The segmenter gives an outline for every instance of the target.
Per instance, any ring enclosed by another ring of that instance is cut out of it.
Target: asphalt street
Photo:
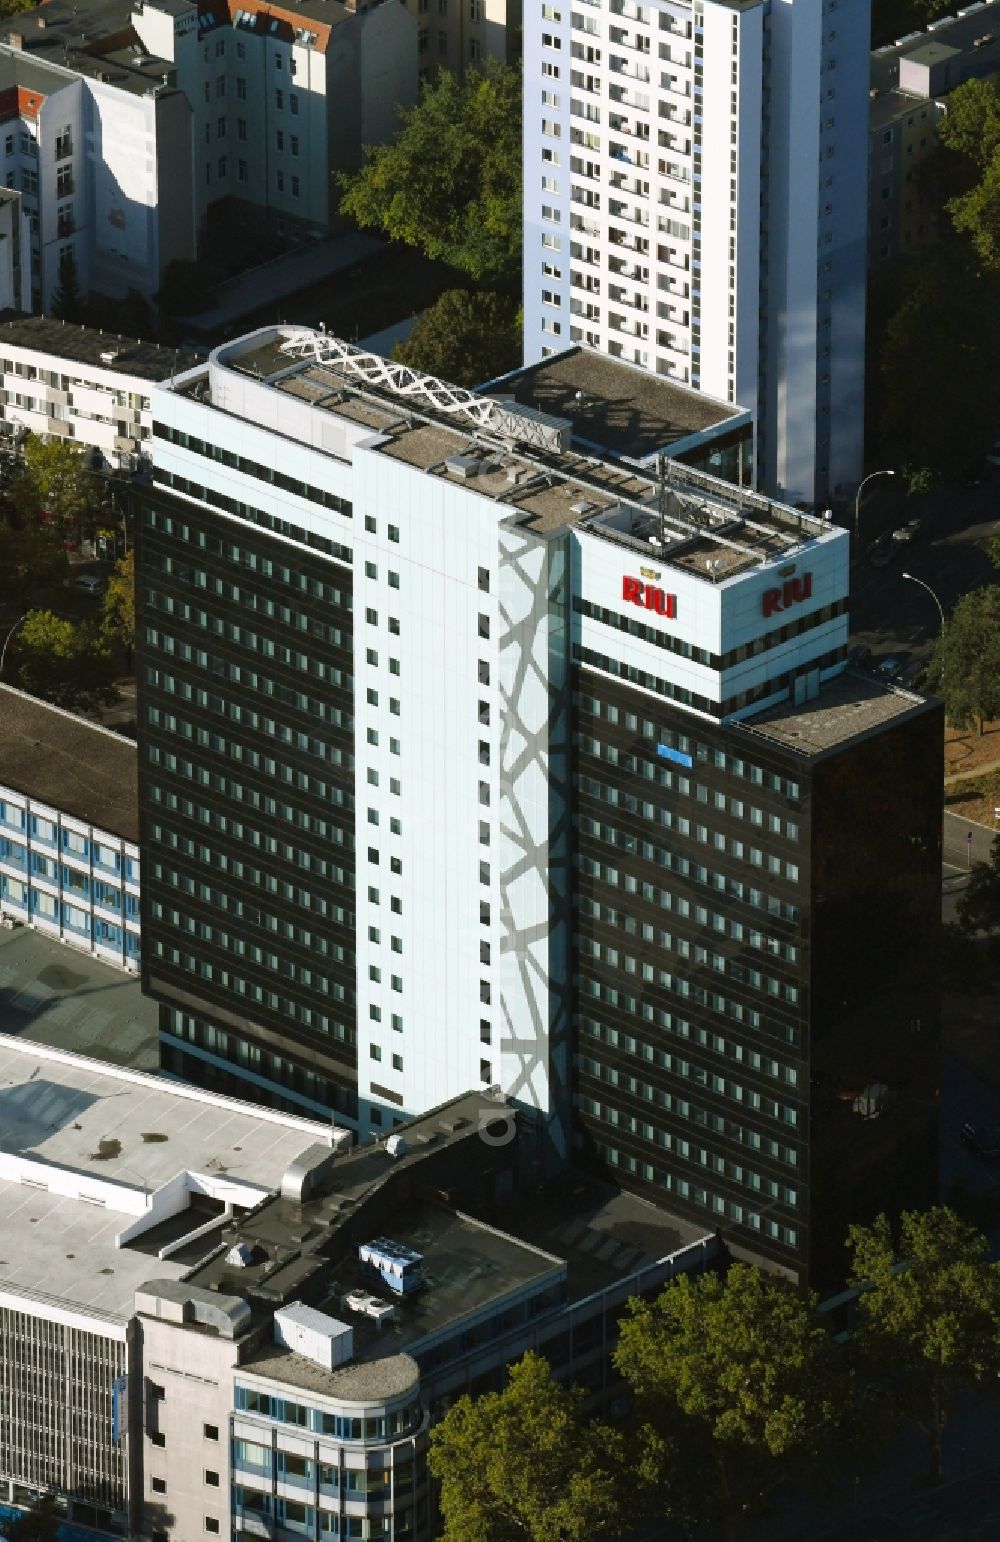
[[[990,561],[985,543],[1000,531],[1000,482],[983,483],[976,487],[942,490],[894,508],[889,500],[862,510],[859,547],[861,555],[852,572],[852,641],[866,644],[876,657],[896,656],[903,665],[926,661],[940,632],[940,615],[932,597],[918,585],[901,577],[906,570],[932,587],[947,617],[957,600],[970,589],[1000,580],[1000,574]],[[885,568],[872,568],[865,555],[874,539],[917,512],[930,514],[930,529],[914,543],[893,546],[891,560]]]

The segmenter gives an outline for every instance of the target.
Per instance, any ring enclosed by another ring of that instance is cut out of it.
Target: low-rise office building
[[[42,1489],[55,1490],[69,1516],[109,1537],[129,1535],[145,1542],[190,1542],[201,1536],[427,1541],[438,1532],[424,1464],[428,1428],[457,1395],[499,1386],[506,1365],[534,1346],[604,1407],[619,1391],[608,1361],[618,1317],[629,1296],[655,1294],[674,1274],[709,1266],[721,1252],[717,1237],[678,1224],[644,1202],[573,1179],[572,1192],[510,1203],[533,1160],[515,1113],[500,1100],[472,1092],[428,1113],[386,1141],[352,1150],[349,1132],[17,1040],[0,1040],[6,1150],[0,1151],[0,1216],[7,1257],[0,1268],[0,1499],[24,1504]],[[407,1288],[392,1275],[398,1259],[406,1259]]]
[[[139,867],[136,744],[120,735],[7,686],[0,686],[0,917],[25,924],[134,973],[140,964]]]
[[[39,315],[20,314],[0,317],[0,431],[15,437],[21,430],[61,439],[97,452],[106,465],[124,471],[135,471],[149,455],[152,426],[150,385],[194,364],[198,355],[189,348],[175,349]]]

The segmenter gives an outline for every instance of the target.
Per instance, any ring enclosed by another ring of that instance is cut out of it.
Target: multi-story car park
[[[858,479],[862,459],[869,0],[771,0],[734,4],[721,0],[569,0],[537,7],[525,15],[524,252],[525,360],[530,363],[579,341],[754,410],[757,434],[756,482],[786,502],[823,506],[835,485]]]
[[[160,1001],[164,1064],[181,1074],[378,1130],[480,1082],[535,1112],[541,1153],[589,1155],[644,1192],[801,1278],[821,1268],[820,1251],[847,1215],[928,1191],[932,1146],[941,719],[937,705],[846,670],[848,532],[669,458],[654,477],[622,449],[613,460],[571,421],[518,402],[516,381],[475,397],[318,334],[271,327],[216,350],[207,366],[154,391],[154,477],[139,526],[140,795],[144,846],[144,987]]]
[[[7,686],[0,686],[0,918],[32,927],[67,944],[134,972],[140,968],[140,866],[135,742]]]
[[[459,1393],[500,1386],[506,1364],[534,1345],[549,1356],[558,1375],[583,1383],[597,1408],[619,1393],[608,1363],[617,1321],[629,1296],[655,1294],[674,1274],[710,1265],[720,1254],[716,1236],[674,1226],[654,1208],[625,1195],[574,1188],[555,1205],[515,1197],[521,1151],[516,1114],[501,1101],[474,1092],[428,1113],[392,1140],[352,1151],[347,1131],[16,1040],[0,1045],[6,1149],[0,1153],[0,1204],[6,1257],[0,1264],[0,1499],[22,1506],[41,1490],[55,1492],[69,1518],[108,1538],[127,1535],[148,1542],[190,1542],[202,1536],[426,1541],[437,1532],[424,1469],[428,1426]],[[366,1243],[406,1252],[424,1265],[423,1289],[398,1295],[363,1270]]]

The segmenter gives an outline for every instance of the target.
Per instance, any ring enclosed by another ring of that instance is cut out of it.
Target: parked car
[[[960,1140],[981,1161],[993,1161],[1000,1158],[1000,1141],[996,1132],[989,1132],[977,1127],[968,1121],[962,1125]]]
[[[81,575],[74,580],[74,586],[86,594],[94,597],[103,595],[107,588],[107,580],[99,575]]]
[[[877,662],[876,673],[884,679],[896,679],[901,672],[901,662],[896,656],[889,656]]]
[[[927,515],[918,515],[907,521],[901,526],[893,530],[891,538],[893,542],[900,544],[908,544],[919,539],[926,529],[929,522]]]
[[[877,567],[885,567],[890,561],[893,554],[893,547],[891,537],[883,536],[877,539],[868,549],[867,555],[870,565]]]

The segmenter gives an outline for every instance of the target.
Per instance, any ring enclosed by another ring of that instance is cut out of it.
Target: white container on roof
[[[348,1325],[300,1302],[294,1302],[274,1313],[274,1341],[329,1370],[348,1362],[353,1356],[353,1329]]]

